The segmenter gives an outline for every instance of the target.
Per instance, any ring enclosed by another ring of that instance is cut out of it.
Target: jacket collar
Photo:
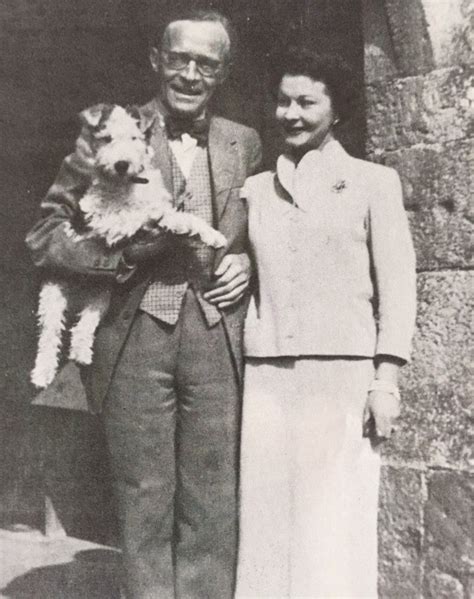
[[[325,187],[336,185],[343,177],[343,173],[347,174],[347,163],[351,158],[337,140],[331,138],[319,148],[306,153],[297,164],[290,155],[282,154],[277,158],[276,175],[280,184],[301,209],[305,209],[304,200],[310,200],[310,195],[316,188],[322,191]]]
[[[160,170],[164,184],[168,191],[172,194],[173,190],[172,173],[171,158],[169,152],[169,148],[165,131],[165,124],[162,106],[156,98],[155,98],[141,108],[142,114],[146,117],[155,119],[153,125],[150,143],[153,149],[154,153],[152,160],[152,165]]]

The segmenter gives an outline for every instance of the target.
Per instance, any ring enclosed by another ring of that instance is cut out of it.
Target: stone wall
[[[403,406],[401,429],[394,440],[386,447],[380,518],[380,595],[387,598],[467,599],[474,595],[473,512],[474,502],[472,400],[474,393],[470,364],[472,360],[473,266],[472,258],[473,208],[472,200],[474,79],[468,67],[472,37],[468,22],[473,18],[472,5],[462,0],[363,0],[364,24],[368,151],[371,158],[396,168],[401,176],[417,253],[419,307],[412,363],[405,369],[402,382]]]

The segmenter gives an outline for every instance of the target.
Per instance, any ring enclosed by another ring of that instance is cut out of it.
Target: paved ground
[[[17,529],[18,530],[0,530],[0,598],[9,599],[118,599],[119,595],[120,554],[115,549],[68,537],[48,538],[37,531]]]

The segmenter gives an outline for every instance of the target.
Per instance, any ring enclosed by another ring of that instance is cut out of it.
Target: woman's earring
[[[333,121],[333,126],[336,126],[340,121],[340,120],[337,116]]]

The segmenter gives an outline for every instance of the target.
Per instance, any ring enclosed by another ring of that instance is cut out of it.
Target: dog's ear
[[[141,120],[141,115],[139,109],[136,105],[127,105],[125,109],[128,114],[138,122],[142,121]]]
[[[152,115],[141,115],[140,128],[144,135],[147,142],[150,140],[156,120],[156,117]]]
[[[108,117],[115,106],[108,104],[97,104],[82,111],[79,115],[79,120],[81,124],[81,131],[77,140],[75,153],[85,165],[93,165],[94,161],[94,146],[95,134],[101,126],[104,119]]]
[[[98,128],[103,120],[104,120],[109,116],[115,106],[108,104],[101,103],[90,107],[82,111],[79,115],[79,119],[82,125],[89,128],[94,129]]]
[[[140,129],[144,135],[146,140],[149,141],[156,118],[152,115],[142,114],[139,109],[136,105],[128,105],[126,108],[126,112],[133,118],[137,120]]]

